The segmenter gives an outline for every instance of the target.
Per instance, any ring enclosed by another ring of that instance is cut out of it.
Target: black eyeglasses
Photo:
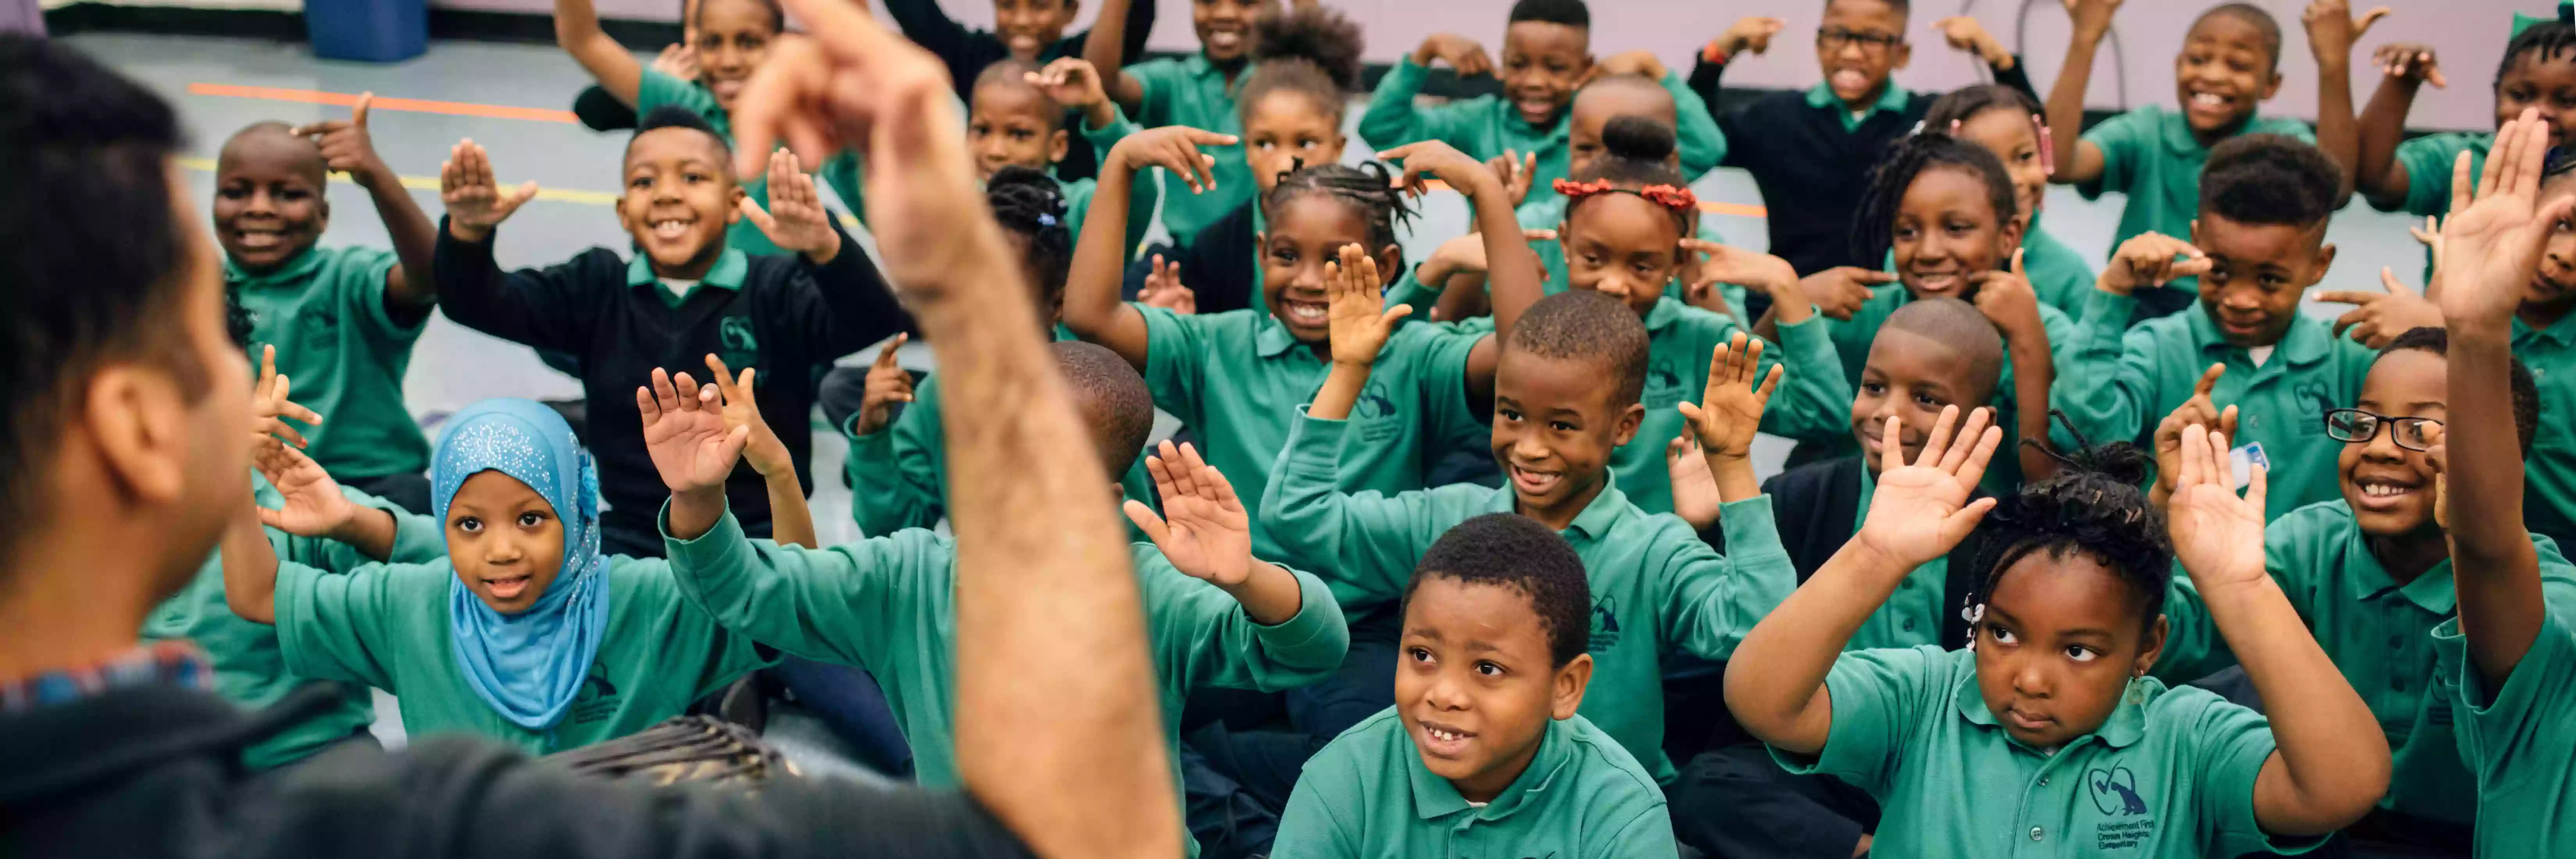
[[[2378,436],[2383,425],[2390,427],[2391,438],[2400,447],[2408,450],[2427,451],[2431,445],[2432,428],[2443,427],[2443,421],[2421,417],[2389,417],[2357,409],[2329,410],[2324,418],[2327,435],[2334,440],[2350,444],[2370,442]]]
[[[1852,30],[1838,27],[1820,28],[1817,34],[1817,44],[1823,50],[1838,50],[1849,44],[1857,44],[1867,53],[1884,52],[1904,42],[1901,35]]]

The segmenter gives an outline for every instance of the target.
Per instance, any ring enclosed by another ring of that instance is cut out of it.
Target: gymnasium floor
[[[460,137],[486,146],[505,186],[534,178],[545,191],[504,226],[496,255],[505,267],[551,264],[591,246],[625,247],[613,210],[624,136],[596,134],[574,122],[566,108],[589,77],[552,46],[438,42],[421,58],[391,67],[315,60],[300,44],[240,39],[87,34],[64,39],[149,84],[178,105],[193,138],[187,168],[196,202],[211,201],[213,158],[226,135],[252,122],[273,119],[295,124],[344,117],[355,94],[376,93],[370,124],[376,145],[434,220],[441,211],[435,183],[439,164]],[[578,398],[576,382],[546,367],[528,350],[433,317],[415,352],[405,391],[409,405],[428,425],[474,400],[498,396]],[[2340,256],[2322,289],[2378,290],[2380,267],[2394,267],[2404,282],[2417,286],[2423,251],[2408,235],[2406,218],[2374,212],[2357,200],[2329,229]],[[2092,259],[2104,257],[2119,213],[2117,197],[2089,203],[2062,186],[2049,192],[2047,222],[2052,233]],[[814,514],[826,544],[859,537],[848,515],[848,493],[840,481],[844,442],[816,417]],[[328,194],[337,217],[322,243],[389,246],[364,190],[337,180]],[[1405,238],[1416,259],[1468,226],[1464,200],[1453,194],[1438,194]],[[1762,202],[1748,177],[1738,171],[1718,171],[1696,186],[1705,200],[1752,205]],[[1765,243],[1763,224],[1752,216],[1714,215],[1729,244],[1761,248]],[[1757,452],[1767,474],[1787,452],[1787,443],[1767,438]],[[1365,155],[1355,130],[1360,109],[1349,111],[1353,160]],[[926,347],[909,346],[906,365],[928,367]],[[2307,312],[2332,318],[2344,308],[2310,302]],[[400,736],[389,707],[378,733]],[[872,358],[870,349],[844,363]]]

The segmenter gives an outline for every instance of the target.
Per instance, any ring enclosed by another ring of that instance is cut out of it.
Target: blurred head
[[[1910,45],[1905,40],[1909,10],[1908,0],[1828,0],[1817,38],[1818,59],[1828,87],[1849,110],[1865,109],[1881,96],[1893,70],[1904,68],[1910,60]]]
[[[2202,174],[2199,218],[2194,222],[2192,243],[2208,257],[2213,269],[2198,278],[2200,303],[2227,342],[2244,349],[2278,344],[2296,319],[2302,292],[2326,276],[2336,249],[2323,241],[2328,222],[2339,201],[2341,174],[2333,162],[2313,145],[2279,135],[2241,135],[2214,147]]]
[[[1268,230],[1259,235],[1265,304],[1299,342],[1314,345],[1329,343],[1328,299],[1324,287],[1327,263],[1336,261],[1342,246],[1356,244],[1372,251],[1383,281],[1390,284],[1402,274],[1403,256],[1396,237],[1396,224],[1412,213],[1384,164],[1370,161],[1356,168],[1336,163],[1310,165],[1279,178],[1262,200]]]
[[[2524,298],[2526,308],[2540,309],[2549,318],[2561,317],[2576,304],[2576,221],[2562,219],[2553,229]],[[2546,177],[2542,190],[2544,205],[2556,198],[2576,194],[2576,159],[2553,159],[2553,172]]]
[[[1267,194],[1282,175],[1309,164],[1339,163],[1346,143],[1342,128],[1348,94],[1358,89],[1362,40],[1358,26],[1336,11],[1314,5],[1266,19],[1258,25],[1254,69],[1247,76],[1237,100],[1245,156],[1261,192]]]
[[[1511,9],[1500,59],[1499,75],[1507,98],[1522,121],[1538,129],[1553,128],[1578,88],[1589,75],[1593,60],[1589,47],[1590,15],[1584,0],[1519,0]]]
[[[95,598],[74,603],[126,624],[192,579],[248,490],[249,371],[244,353],[229,340],[220,262],[185,193],[186,181],[170,160],[185,146],[175,114],[159,97],[60,42],[0,34],[0,155],[20,172],[0,189],[0,370],[20,393],[0,417],[0,603],[53,599],[75,590]],[[30,560],[59,550],[67,526],[120,535],[117,545],[80,545],[132,563],[142,577],[108,578],[127,569],[29,567]]]
[[[2530,26],[2510,41],[2500,62],[2494,85],[2496,124],[2500,128],[2527,109],[2537,109],[2550,127],[2550,145],[2556,147],[2568,144],[2570,129],[2576,129],[2576,27],[2556,21]]]
[[[565,420],[550,407],[525,399],[495,399],[478,402],[452,416],[433,453],[430,478],[432,514],[444,528],[449,557],[461,585],[488,609],[506,616],[535,609],[557,583],[601,573],[596,468]]]
[[[1973,297],[1972,276],[2006,267],[2022,239],[2023,224],[2013,182],[1999,161],[1985,148],[1934,131],[1908,137],[1891,146],[1874,172],[1855,215],[1851,240],[1861,259],[1877,259],[1892,252],[1899,281],[1915,297]]]
[[[1610,454],[1635,436],[1644,414],[1640,400],[1649,359],[1647,333],[1637,315],[1617,300],[1594,292],[1571,291],[1542,299],[1523,314],[1512,329],[1498,365],[1491,439],[1493,455],[1511,481],[1521,514],[1550,521],[1570,521],[1608,483]]]
[[[1128,471],[1151,435],[1156,412],[1150,392],[1133,366],[1106,347],[1079,341],[1059,341],[1050,345],[1104,468],[1113,481]]]
[[[1992,323],[1967,302],[1955,298],[1935,297],[1909,302],[1892,313],[1873,339],[1851,409],[1851,427],[1871,473],[1881,469],[1887,419],[1899,419],[1899,452],[1908,463],[1921,453],[1926,438],[1944,407],[1958,406],[1961,416],[1994,400],[2004,358],[2004,342]]]
[[[1490,802],[1527,769],[1551,721],[1572,718],[1583,698],[1594,664],[1588,650],[1592,601],[1584,564],[1562,537],[1527,517],[1500,513],[1477,516],[1452,527],[1426,551],[1406,589],[1394,695],[1397,712],[1426,769],[1447,780],[1470,802]]]
[[[1987,520],[1997,538],[1977,561],[1985,579],[1970,604],[1982,612],[1972,631],[1980,693],[1989,712],[2011,737],[2037,749],[2054,749],[2100,728],[2119,704],[2131,680],[2145,674],[2159,656],[2167,634],[2162,609],[2174,571],[2163,516],[2137,487],[2146,479],[2150,456],[2124,442],[2078,452],[2057,476],[2023,487],[2016,496],[2001,503]]]
[[[2327,416],[2329,436],[2342,444],[2337,461],[2343,496],[2363,533],[2380,538],[2440,537],[2434,510],[2435,472],[2423,450],[2433,442],[2420,418],[2438,424],[2447,421],[2447,336],[2444,329],[2427,327],[2406,331],[2379,352],[2350,411],[2336,411]],[[2536,385],[2528,369],[2517,358],[2510,366],[2512,412],[2522,453],[2527,457],[2537,430],[2539,406]]]
[[[726,230],[738,215],[735,202],[745,195],[733,177],[731,145],[695,112],[676,106],[663,106],[645,115],[626,149],[623,164],[625,191],[618,208],[619,220],[659,276],[689,278],[700,277],[725,250]]]
[[[1984,148],[1998,159],[2011,181],[2024,230],[2043,204],[2049,175],[2040,147],[2041,106],[2029,95],[2006,85],[1982,84],[1954,91],[1936,101],[1926,114],[1924,129],[1946,133]]]
[[[1608,182],[1613,190],[1568,196],[1559,241],[1565,258],[1569,285],[1577,290],[1598,292],[1619,299],[1641,318],[1656,306],[1688,257],[1679,245],[1697,213],[1675,205],[1683,201],[1670,192],[1688,187],[1676,166],[1674,129],[1657,119],[1624,115],[1607,122],[1602,137],[1603,153],[1569,178],[1580,183]],[[1650,196],[1642,192],[1650,188],[1667,189]]]
[[[1064,158],[1069,146],[1069,131],[1063,127],[1065,109],[1024,77],[1037,67],[1012,58],[991,64],[976,77],[969,114],[968,141],[981,177],[989,181],[998,170],[1014,166],[1043,172]]]
[[[1276,12],[1277,0],[1191,0],[1191,19],[1194,32],[1202,45],[1202,52],[1212,62],[1225,66],[1234,66],[1249,58],[1253,49],[1254,29],[1259,20]]]
[[[2214,7],[2201,14],[2187,33],[2185,45],[2175,59],[2177,96],[2190,128],[2204,140],[2235,131],[2254,115],[2260,102],[2271,99],[2282,83],[2277,68],[2282,39],[2278,22],[2260,6],[2239,2]]]
[[[226,141],[218,157],[213,211],[215,235],[229,260],[242,271],[257,274],[275,270],[310,250],[328,225],[326,164],[313,141],[293,135],[290,127],[280,122],[259,122],[240,130]]]
[[[785,30],[783,12],[774,0],[697,0],[694,49],[701,80],[722,108],[730,112],[753,72],[765,61],[769,48]]]
[[[1583,177],[1606,151],[1604,136],[1611,119],[1624,116],[1642,117],[1660,123],[1669,129],[1677,124],[1677,107],[1672,95],[1657,82],[1638,75],[1620,74],[1599,77],[1583,87],[1575,96],[1570,113],[1568,149],[1569,157],[1568,176]],[[1679,157],[1675,154],[1669,157],[1677,171]]]
[[[1074,22],[1080,7],[1080,0],[994,0],[995,16],[995,33],[1013,59],[1025,62],[1035,62],[1044,49],[1062,40],[1066,30]]]
[[[1028,168],[1010,166],[990,176],[986,184],[986,198],[1013,249],[1018,252],[1044,321],[1050,326],[1060,320],[1063,291],[1068,279],[1074,238],[1069,227],[1067,204],[1055,179]]]

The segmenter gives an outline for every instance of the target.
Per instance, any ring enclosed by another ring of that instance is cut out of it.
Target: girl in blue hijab
[[[240,577],[252,599],[244,617],[275,622],[288,671],[302,676],[368,684],[395,694],[409,735],[464,732],[510,741],[539,755],[630,734],[684,711],[689,704],[766,663],[748,639],[729,634],[682,598],[663,560],[601,555],[596,468],[566,422],[550,408],[530,400],[498,399],[478,403],[453,416],[432,457],[432,511],[444,534],[449,558],[432,564],[371,564],[334,576],[292,562],[276,563],[268,618],[257,617],[257,564],[226,554],[227,581]],[[320,480],[330,479],[290,449],[283,449]],[[338,491],[309,495],[326,501]]]

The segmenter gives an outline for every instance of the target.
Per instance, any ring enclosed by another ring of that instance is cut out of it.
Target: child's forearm
[[[1146,336],[1142,316],[1119,300],[1124,275],[1126,252],[1124,242],[1136,169],[1130,166],[1121,150],[1113,149],[1103,156],[1098,182],[1075,249],[1062,302],[1062,323],[1079,337],[1114,350],[1141,370],[1146,364]]]
[[[2384,78],[2371,99],[2363,108],[2356,123],[2356,163],[2354,167],[2354,184],[2376,207],[2393,208],[2403,203],[2408,195],[2411,177],[2406,167],[2396,159],[2395,154],[2404,137],[2404,124],[2420,83],[2409,77]]]
[[[1337,362],[1332,365],[1326,379],[1306,411],[1309,416],[1316,419],[1337,421],[1346,419],[1367,384],[1373,367],[1367,364],[1348,364]]]
[[[275,625],[275,590],[279,561],[250,500],[245,498],[242,509],[227,526],[219,547],[227,606],[238,617],[255,623]]]
[[[1703,456],[1717,488],[1721,504],[1732,503],[1751,499],[1762,495],[1761,486],[1748,457],[1730,456],[1703,449]]]
[[[682,540],[694,540],[711,530],[727,511],[728,505],[724,485],[673,492],[669,503],[668,512],[667,532],[670,537]],[[805,525],[811,530],[810,514]]]
[[[2350,821],[2343,814],[2357,815],[2385,793],[2391,766],[2385,735],[2371,710],[2317,643],[2274,578],[2259,575],[2240,584],[2199,589],[2206,611],[2264,702],[2287,780],[2284,790],[2267,791],[2258,786],[2256,806],[2266,831],[2287,834],[2321,834]]]
[[[2545,607],[2538,554],[2523,522],[2524,478],[2519,439],[2511,415],[2509,327],[2452,321],[2448,363],[2450,420],[2446,427],[2446,491],[2460,626],[2468,642],[2467,650],[2487,689],[2500,689],[2543,628]]]
[[[558,44],[589,72],[605,91],[631,107],[637,104],[643,72],[642,64],[602,29],[592,0],[555,0],[554,28]]]
[[[434,267],[438,229],[434,220],[430,219],[391,169],[379,161],[364,175],[352,178],[366,188],[385,228],[400,264],[400,276],[389,278],[385,295],[388,314],[396,319],[416,319],[437,301]]]
[[[2017,438],[2010,442],[2021,466],[2024,483],[2042,480],[2057,473],[2058,462],[2045,448],[2019,443],[2024,439],[2046,447],[2052,429],[2048,392],[2054,381],[2054,368],[2050,345],[2044,329],[2027,336],[2016,336],[2007,347],[2013,370]]]
[[[1724,699],[1741,724],[1762,741],[1800,755],[1813,755],[1822,749],[1831,725],[1831,704],[1823,686],[1835,661],[1868,616],[1887,600],[1908,570],[1855,539],[1836,552],[1820,570],[1749,631],[1733,653],[1724,683]]]
[[[811,549],[820,548],[815,524],[800,482],[792,466],[762,473],[772,516],[772,540],[781,545],[793,545]]]
[[[391,512],[371,507],[360,506],[358,513],[342,526],[325,537],[330,540],[348,545],[370,560],[381,562],[391,561],[397,537],[397,520]]]
[[[1134,111],[1140,106],[1143,95],[1142,83],[1124,71],[1126,34],[1130,7],[1133,0],[1103,0],[1092,29],[1085,38],[1082,58],[1094,67],[1108,96],[1121,107]],[[1108,171],[1104,169],[1101,176],[1104,186]]]
[[[2085,101],[2100,36],[2078,32],[2071,40],[2059,76],[2046,100],[2046,115],[2051,137],[2053,163],[2059,167],[2050,177],[2054,184],[2072,184],[2098,178],[2101,166],[2096,163],[2086,172],[2077,164]]]
[[[1492,174],[1480,172],[1468,190],[1482,244],[1486,251],[1489,290],[1492,298],[1496,340],[1505,340],[1520,314],[1543,297],[1543,266],[1522,232],[1506,190]]]
[[[1302,590],[1294,574],[1281,566],[1254,558],[1250,577],[1240,585],[1223,588],[1243,606],[1247,614],[1254,622],[1264,626],[1277,626],[1295,617],[1302,608]]]
[[[2316,131],[2317,144],[2342,170],[2342,184],[2338,196],[2338,208],[2353,190],[2358,162],[2358,144],[2350,81],[2350,57],[2346,55],[2320,57],[2318,62],[2320,74],[2318,116]]]

